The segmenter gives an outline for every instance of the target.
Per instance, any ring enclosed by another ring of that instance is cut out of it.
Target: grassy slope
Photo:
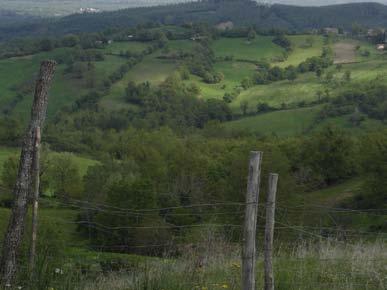
[[[4,108],[13,101],[18,93],[17,88],[27,86],[32,88],[39,68],[40,62],[45,59],[54,59],[58,54],[62,54],[66,52],[65,47],[48,52],[40,53],[29,56],[0,60],[0,107]],[[87,86],[86,82],[88,75],[86,74],[85,78],[81,80],[75,79],[64,73],[65,65],[60,64],[57,69],[52,87],[50,91],[50,97],[48,111],[48,116],[54,116],[57,111],[62,107],[70,104],[75,100],[92,89]],[[117,56],[109,55],[111,53],[118,53],[122,50],[124,51],[129,50],[139,52],[146,48],[150,44],[134,42],[122,42],[111,44],[102,50],[107,54],[104,61],[97,62],[93,62],[96,68],[95,79],[95,89],[97,89],[103,81],[123,64],[125,63],[125,59]],[[13,107],[12,114],[25,120],[28,118],[33,96],[33,92],[31,90],[28,94],[23,94],[23,99]],[[158,63],[153,64],[158,68]],[[162,70],[163,66],[158,69]]]
[[[317,204],[323,206],[330,207],[334,207],[338,205],[342,201],[349,197],[353,196],[354,192],[358,191],[361,186],[363,181],[360,179],[353,179],[327,188],[309,193],[303,196],[304,202],[306,204]]]
[[[311,108],[306,108],[291,110],[273,112],[257,115],[258,116],[249,117],[227,123],[223,126],[228,130],[246,131],[258,134],[267,135],[274,134],[282,137],[301,134],[312,126],[319,108],[320,107],[313,107]]]
[[[11,156],[18,154],[18,150],[13,148],[8,148],[0,147],[0,172],[1,172],[4,162]]]
[[[129,41],[131,42],[114,42],[109,45],[104,49],[107,54],[119,54],[122,52],[130,51],[131,52],[139,53],[145,50],[149,45],[148,43],[133,41]]]
[[[78,167],[82,176],[84,176],[87,172],[88,167],[98,164],[98,161],[88,158],[80,156],[74,154],[70,154],[71,157],[74,162]],[[18,156],[20,153],[19,149],[13,148],[0,147],[0,174],[2,171],[4,162],[11,156]],[[53,152],[49,154],[51,158],[52,157],[58,156],[63,154],[64,153]]]
[[[242,59],[256,61],[265,60],[269,61],[273,58],[282,56],[284,49],[277,45],[272,42],[273,37],[269,36],[258,36],[250,42],[245,38],[221,38],[217,40],[212,44],[212,48],[214,51],[216,56],[221,57],[230,56],[234,56],[235,59]]]
[[[123,79],[114,84],[111,89],[109,94],[102,99],[101,104],[105,107],[111,109],[117,109],[125,107],[129,107],[131,105],[124,101],[125,90],[129,81],[133,81],[137,83],[148,81],[153,84],[157,85],[166,79],[173,72],[176,67],[176,63],[172,61],[168,60],[162,60],[156,58],[156,54],[152,54],[154,55],[147,56],[142,62],[138,64],[125,75]]]
[[[294,65],[296,66],[308,58],[315,56],[320,56],[322,52],[323,46],[323,37],[318,35],[295,35],[293,36],[288,36],[292,44],[293,49],[288,58],[285,62],[280,63],[279,66],[284,67],[290,65]],[[313,42],[311,47],[306,46],[308,38]]]
[[[188,52],[192,51],[195,45],[195,42],[191,40],[175,40],[173,41],[169,41],[167,46],[170,51],[173,52],[179,51]]]
[[[363,212],[337,210],[337,208],[342,208],[342,204],[352,198],[358,193],[361,192],[364,184],[364,179],[358,177],[327,188],[312,192],[303,195],[299,202],[300,204],[304,204],[307,209],[302,215],[302,224],[306,226],[313,226],[320,225],[320,227],[328,226],[334,229],[336,223],[342,228],[353,230],[370,232],[373,226],[385,224],[385,216],[371,213]],[[369,238],[376,237],[377,233],[369,235],[349,232],[349,238],[360,238],[366,240]]]
[[[358,127],[354,127],[351,123],[349,119],[349,116],[339,116],[341,117],[336,117],[327,119],[317,124],[313,129],[314,130],[319,130],[328,125],[333,125],[339,127],[344,130],[347,131],[352,134],[361,134],[365,132],[377,131],[382,129],[385,128],[385,124],[381,121],[373,119],[366,118]]]
[[[35,55],[23,57],[0,60],[0,106],[5,107],[15,98],[18,93],[17,88],[21,86],[29,86],[32,90],[41,61],[45,59],[54,58],[58,50],[46,53],[40,53]],[[53,84],[51,89],[48,110],[48,116],[54,116],[57,111],[62,107],[71,103],[79,97],[91,89],[87,87],[85,79],[79,80],[72,78],[68,75],[64,74],[65,65],[58,65]],[[112,56],[108,56],[104,62],[95,62],[96,70],[96,86],[102,82],[105,78],[122,64],[122,59]],[[12,113],[16,116],[24,120],[28,118],[30,109],[32,103],[33,91],[23,95],[23,99],[14,106]]]
[[[317,91],[325,91],[325,85],[316,77],[314,73],[301,74],[293,83],[287,80],[264,85],[255,86],[243,92],[231,105],[234,110],[238,112],[241,101],[249,101],[250,110],[254,112],[256,104],[263,102],[275,107],[280,107],[282,103],[289,104],[296,103],[302,101],[311,101],[315,100]],[[351,77],[353,82],[360,82],[369,81],[377,78],[387,79],[387,54],[378,53],[373,46],[363,42],[359,42],[361,49],[368,49],[372,54],[368,57],[363,57],[358,54],[358,62],[351,64],[345,64],[340,72],[333,66],[326,71],[333,71],[336,79],[341,80],[346,70],[351,71]],[[332,95],[344,88],[342,85],[337,87],[329,87]],[[314,46],[318,45],[316,40]],[[350,86],[350,83],[345,86]],[[313,48],[311,54],[309,56],[313,53]],[[292,59],[290,57],[288,61]]]
[[[0,86],[1,90],[0,99],[0,107],[4,108],[6,104],[12,100],[16,96],[15,88],[16,86],[33,80],[34,79],[34,75],[37,71],[39,66],[39,62],[44,58],[41,56],[37,56],[35,57],[11,58],[0,61]]]
[[[324,85],[312,74],[302,74],[295,82],[283,81],[265,85],[255,86],[243,92],[231,105],[232,109],[237,112],[240,110],[240,101],[248,101],[250,111],[254,111],[258,103],[265,102],[272,106],[279,108],[283,104],[291,104],[303,101],[310,101],[315,100],[317,90],[324,90]],[[53,58],[56,54],[63,53],[64,49],[57,49],[50,52],[37,54],[32,56],[0,60],[0,104],[3,108],[13,100],[17,93],[15,87],[32,83],[39,67],[39,62],[46,58]],[[101,101],[106,108],[117,109],[130,106],[123,99],[127,82],[131,80],[138,82],[149,81],[154,84],[158,84],[174,71],[177,65],[174,61],[158,59],[159,54],[168,52],[158,52],[145,58],[143,62],[134,67],[122,80],[113,85],[110,93]],[[255,70],[255,65],[236,61],[223,61],[215,63],[215,70],[223,73],[225,77],[220,84],[205,84],[198,78],[194,76],[188,81],[197,84],[201,90],[201,97],[221,99],[226,92],[231,92],[234,88],[239,87],[243,78],[251,76]],[[282,54],[282,49],[271,42],[271,37],[258,36],[250,45],[243,38],[222,38],[214,42],[213,47],[217,55],[224,55],[234,54],[236,58],[245,58],[257,60],[263,57],[268,58]],[[347,69],[351,71],[353,81],[368,81],[377,77],[387,78],[387,58],[376,50],[372,45],[364,42],[358,42],[361,47],[357,55],[357,63],[344,65],[341,72],[337,72],[334,67],[329,69],[335,72],[335,77],[339,79]],[[84,80],[76,80],[63,73],[65,66],[59,65],[51,92],[51,96],[49,104],[49,116],[53,116],[62,106],[67,105],[89,90],[86,85]],[[288,59],[278,65],[285,66],[291,64],[295,65],[308,57],[321,54],[323,38],[319,36],[297,35],[299,36],[287,36],[291,39],[294,48]],[[107,55],[103,62],[95,62],[96,70],[96,83],[99,84],[124,63],[125,59],[117,56]],[[104,49],[106,53],[118,53],[122,50],[140,51],[146,48],[149,44],[136,42],[115,42]],[[13,109],[13,114],[24,119],[28,117],[32,99],[32,93],[26,95]],[[181,50],[186,51],[191,51],[196,43],[189,40],[169,41],[169,53]],[[367,48],[372,54],[368,57],[362,57],[359,52]],[[314,38],[312,47],[304,48],[307,38]]]
[[[39,221],[43,228],[48,226],[49,224],[54,226],[60,233],[62,238],[65,242],[69,242],[73,244],[75,240],[79,242],[79,238],[76,234],[76,229],[77,225],[68,223],[68,222],[75,221],[77,216],[77,211],[68,209],[46,208],[41,208],[39,211]],[[5,208],[0,208],[0,237],[2,237],[7,225],[10,212],[10,210]],[[41,204],[45,204],[44,200]]]
[[[233,131],[240,131],[263,135],[269,135],[273,134],[280,137],[286,137],[298,135],[305,133],[307,131],[313,132],[318,131],[329,125],[334,125],[352,134],[363,134],[364,132],[377,131],[386,127],[381,121],[366,118],[358,127],[354,127],[351,123],[348,116],[344,116],[326,119],[322,121],[316,122],[316,118],[321,106],[320,106],[278,111],[261,114],[225,123],[223,125],[226,130]]]
[[[256,86],[244,92],[232,105],[235,110],[239,108],[240,101],[244,100],[251,101],[253,108],[259,102],[269,102],[272,106],[277,106],[283,103],[291,103],[314,98],[316,91],[322,87],[313,79],[312,73],[306,76],[301,76],[296,82],[292,83],[287,81],[261,86]],[[225,56],[234,55],[234,59],[241,59],[258,60],[265,58],[269,60],[273,57],[282,55],[283,50],[273,43],[271,37],[258,36],[250,45],[244,38],[222,38],[214,42],[213,48],[217,56]],[[198,79],[193,77],[194,82],[201,88],[201,95],[205,98],[222,98],[225,92],[230,92],[234,88],[240,86],[241,81],[246,77],[252,76],[256,67],[252,64],[233,61],[222,61],[215,64],[215,70],[223,73],[225,77],[223,81],[218,84],[205,84]],[[294,49],[287,60],[284,62],[272,64],[284,67],[290,65],[297,65],[309,57],[321,55],[323,44],[323,37],[310,35],[298,35],[296,36],[288,36],[292,42]],[[307,38],[313,38],[313,47],[303,48]]]
[[[214,84],[207,84],[201,81],[201,79],[193,75],[190,80],[186,83],[193,83],[200,87],[201,93],[201,97],[205,99],[213,98],[222,99],[226,92],[232,92],[234,88],[239,87],[241,82],[245,77],[249,77],[253,74],[255,69],[255,65],[249,63],[233,61],[222,61],[216,63],[214,67],[216,71],[223,73],[224,79],[220,83]]]
[[[240,95],[230,106],[235,110],[239,110],[240,103],[246,100],[249,104],[250,111],[255,111],[256,105],[263,102],[267,103],[271,106],[278,108],[283,104],[290,104],[302,101],[311,101],[316,99],[316,92],[323,89],[323,85],[319,82],[313,73],[301,74],[294,82],[286,80],[265,85],[258,85],[242,92]]]

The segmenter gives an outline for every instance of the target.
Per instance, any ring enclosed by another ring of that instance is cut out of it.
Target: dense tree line
[[[148,24],[179,25],[192,22],[197,23],[204,22],[212,24],[216,24],[226,21],[231,21],[237,26],[255,26],[268,30],[274,27],[291,31],[303,31],[328,27],[336,27],[352,31],[355,18],[358,24],[367,27],[374,27],[387,26],[386,18],[387,10],[385,6],[374,3],[363,3],[333,6],[311,7],[298,7],[282,5],[259,5],[254,1],[229,1],[209,0],[146,8],[125,9],[114,12],[108,12],[93,14],[71,15],[55,21],[37,21],[32,25],[19,25],[16,29],[11,27],[0,27],[0,38],[20,36],[37,35],[43,32],[49,35],[63,35],[71,33],[88,32],[95,32],[110,28],[125,28]]]
[[[307,137],[287,139],[281,141],[275,138],[259,139],[246,136],[241,138],[208,137],[201,134],[191,134],[180,136],[165,126],[156,130],[138,129],[129,126],[119,131],[106,131],[98,137],[98,133],[94,131],[89,137],[94,145],[86,145],[89,151],[93,147],[93,153],[99,156],[100,163],[90,167],[84,179],[80,179],[79,170],[67,155],[43,158],[45,171],[42,180],[47,180],[46,187],[53,191],[56,197],[65,202],[69,201],[78,203],[82,200],[88,204],[102,204],[108,207],[103,211],[89,207],[83,211],[79,217],[81,231],[92,240],[93,245],[102,245],[106,250],[156,254],[164,248],[148,250],[134,247],[138,245],[167,244],[195,238],[189,231],[180,226],[204,223],[235,223],[235,216],[231,222],[228,216],[210,216],[211,212],[222,210],[221,206],[203,210],[195,208],[172,209],[176,207],[215,201],[230,202],[244,202],[248,152],[254,149],[265,151],[263,177],[269,172],[279,172],[281,177],[280,190],[280,203],[293,199],[294,194],[322,188],[339,183],[362,172],[363,168],[358,158],[363,145],[378,150],[379,146],[366,136],[358,139],[332,127],[328,127]],[[112,208],[125,208],[133,211],[140,210],[139,214],[121,214]],[[16,163],[8,162],[6,172],[8,176],[3,180],[9,180],[9,174],[15,171]],[[145,215],[141,211],[155,208],[172,208],[168,210],[152,211]],[[162,227],[151,234],[140,227]],[[381,189],[367,190],[367,194],[378,194]],[[109,227],[123,228],[111,233]],[[118,250],[114,245],[128,245],[124,248]],[[72,129],[82,134],[83,126],[76,130]],[[375,156],[371,155],[364,166]],[[217,132],[219,137],[219,128],[213,127]]]
[[[277,66],[272,67],[269,63],[263,62],[257,63],[258,68],[256,73],[252,77],[248,77],[242,80],[241,85],[242,89],[247,89],[255,85],[267,84],[273,82],[284,80],[294,81],[298,78],[298,74],[302,73],[311,72],[315,72],[319,76],[323,75],[323,70],[327,68],[333,64],[333,51],[329,48],[325,47],[321,56],[317,57],[312,57],[307,59],[303,62],[296,66],[291,65],[285,68]],[[230,102],[237,97],[239,93],[237,92],[234,94],[229,94],[225,95],[225,100]]]
[[[248,152],[259,149],[265,152],[263,173],[276,172],[281,174],[280,201],[288,201],[297,193],[307,192],[333,185],[368,171],[367,188],[358,194],[353,202],[359,207],[372,206],[364,201],[374,197],[379,201],[385,199],[383,189],[379,182],[384,177],[383,173],[374,173],[385,167],[381,157],[376,164],[373,160],[387,144],[382,132],[373,136],[355,137],[333,127],[329,127],[308,136],[281,140],[274,138],[261,138],[241,134],[237,137],[222,130],[218,123],[231,117],[230,111],[224,102],[214,100],[204,101],[197,98],[197,89],[182,84],[179,74],[169,78],[158,87],[146,83],[142,84],[128,83],[126,99],[137,108],[112,112],[103,110],[98,104],[101,95],[94,93],[86,95],[58,114],[45,131],[45,142],[50,144],[51,150],[77,152],[94,156],[100,163],[90,167],[84,179],[80,177],[79,168],[67,154],[55,156],[43,153],[42,164],[43,171],[42,180],[43,191],[50,191],[63,202],[103,204],[109,207],[106,211],[96,210],[91,207],[79,214],[80,232],[93,241],[93,245],[102,246],[107,250],[154,254],[160,254],[163,248],[145,251],[135,245],[165,244],[194,239],[194,235],[180,226],[202,223],[230,222],[227,216],[211,217],[210,213],[220,208],[209,208],[202,212],[194,208],[153,211],[147,215],[119,215],[111,208],[127,208],[133,211],[157,208],[171,208],[215,201],[230,202],[244,202]],[[21,134],[12,127],[19,127],[8,120],[0,124],[0,139],[18,144]],[[2,185],[9,192],[16,174],[17,164],[16,159],[6,161]],[[162,227],[151,235],[140,227]],[[359,161],[360,153],[366,147],[370,152]],[[109,227],[121,228],[112,235]],[[117,244],[128,245],[122,249],[114,248]],[[382,94],[383,88],[370,90]]]
[[[328,103],[320,113],[320,118],[324,119],[328,117],[349,116],[350,119],[354,124],[359,125],[364,118],[364,116],[383,121],[387,119],[386,86],[377,81],[366,84],[356,84],[351,88],[346,90]]]

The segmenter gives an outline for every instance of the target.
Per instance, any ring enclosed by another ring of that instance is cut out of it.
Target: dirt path
[[[341,64],[352,63],[356,61],[356,43],[352,42],[339,42],[334,45],[334,64]]]

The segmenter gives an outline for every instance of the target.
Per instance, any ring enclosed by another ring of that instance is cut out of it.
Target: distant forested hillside
[[[247,0],[232,1],[228,0],[212,0],[208,1],[143,8],[124,9],[119,11],[90,14],[75,14],[60,19],[38,24],[34,26],[28,25],[16,28],[0,28],[0,39],[5,39],[10,37],[19,36],[44,35],[45,34],[54,35],[72,33],[91,32],[118,27],[125,27],[148,23],[173,24],[181,24],[193,22],[203,22],[214,24],[226,21],[231,21],[236,25],[254,25],[262,29],[280,28],[292,31],[299,31],[311,29],[316,29],[328,26],[334,26],[349,29],[355,23],[369,27],[380,27],[387,26],[387,6],[375,3],[345,4],[341,5],[318,7],[301,7],[281,5],[259,5],[255,2]]]
[[[387,4],[387,0],[373,0],[369,1],[365,0],[272,0],[268,1],[271,3],[275,3],[288,5],[305,6],[320,6],[333,5],[351,3],[356,3],[373,2],[378,3]]]
[[[20,14],[17,13],[12,11],[5,10],[1,10],[1,7],[0,9],[0,27],[10,26],[19,24],[35,20],[39,20],[40,18],[35,16]]]

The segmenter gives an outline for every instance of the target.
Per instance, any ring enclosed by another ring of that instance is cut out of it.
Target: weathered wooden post
[[[34,270],[36,251],[37,238],[38,220],[39,193],[40,187],[40,147],[41,139],[40,126],[36,127],[35,142],[35,154],[33,163],[34,173],[33,171],[34,184],[34,188],[32,204],[32,233],[31,240],[29,262],[30,272],[31,278],[34,274]]]
[[[43,61],[41,65],[39,77],[36,83],[35,92],[31,113],[31,119],[25,136],[23,142],[16,184],[13,193],[15,198],[6,234],[3,243],[2,256],[0,262],[0,285],[11,285],[17,271],[17,260],[24,232],[26,215],[28,210],[28,203],[31,192],[32,182],[32,175],[35,151],[36,127],[43,128],[44,122],[46,115],[48,100],[48,93],[56,67],[56,61]]]
[[[273,263],[272,259],[273,251],[273,242],[275,219],[275,210],[276,196],[278,180],[278,174],[270,174],[269,178],[267,198],[266,205],[266,218],[265,235],[264,256],[265,278],[265,290],[274,290],[274,284]]]
[[[249,171],[246,199],[246,204],[245,219],[243,240],[242,259],[242,290],[255,290],[256,246],[256,232],[257,222],[258,204],[260,180],[261,165],[263,152],[250,152]]]

